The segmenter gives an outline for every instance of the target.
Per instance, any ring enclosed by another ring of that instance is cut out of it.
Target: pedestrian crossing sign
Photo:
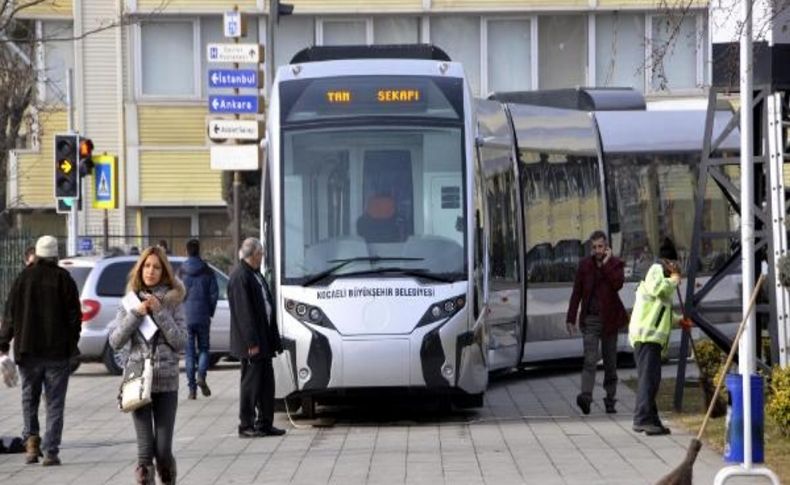
[[[115,156],[103,154],[105,155],[96,155],[92,157],[94,163],[93,176],[93,207],[101,209],[117,209],[117,159]]]

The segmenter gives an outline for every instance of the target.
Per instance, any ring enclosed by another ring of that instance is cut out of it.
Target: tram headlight
[[[435,318],[436,319],[440,318],[442,314],[442,310],[441,309],[438,305],[434,305],[431,309],[431,316]]]
[[[309,311],[309,316],[310,320],[316,322],[320,320],[321,318],[321,312],[318,308],[314,307],[312,307]]]
[[[319,307],[289,299],[285,299],[285,308],[286,312],[299,321],[306,324],[316,325],[335,330],[337,330],[325,314]]]
[[[431,304],[431,305],[416,326],[418,327],[434,323],[441,320],[448,319],[457,313],[457,312],[465,306],[465,298],[462,294],[455,297]]]

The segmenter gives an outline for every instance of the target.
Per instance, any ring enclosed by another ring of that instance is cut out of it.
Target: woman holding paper
[[[132,412],[138,447],[138,464],[135,470],[135,476],[138,484],[155,484],[154,462],[162,484],[176,484],[176,463],[172,451],[173,434],[178,400],[179,354],[185,347],[187,334],[182,303],[185,293],[183,285],[176,277],[164,251],[158,247],[150,247],[143,252],[129,275],[127,293],[119,309],[109,337],[110,346],[117,351],[129,343],[130,349],[127,364],[142,362],[150,353],[153,357],[152,403]]]

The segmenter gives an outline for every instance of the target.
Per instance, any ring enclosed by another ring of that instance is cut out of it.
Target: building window
[[[47,104],[65,104],[67,96],[66,85],[67,69],[74,69],[74,50],[73,27],[71,22],[53,21],[42,21],[44,45],[44,71],[43,75],[44,85],[44,98]]]
[[[221,17],[213,16],[196,19],[181,19],[162,21],[142,22],[139,27],[139,61],[138,94],[142,97],[162,97],[188,99],[206,98],[208,94],[208,69],[232,68],[233,64],[208,63],[205,58],[207,45],[211,43],[220,43],[225,42]],[[240,42],[259,43],[257,19],[251,16],[247,20],[247,34]],[[211,93],[222,94],[223,90],[212,89]],[[243,69],[249,65],[240,65]]]
[[[541,16],[539,20],[539,88],[544,89],[566,88],[586,85],[587,49],[587,16],[579,15],[556,15],[552,16]]]
[[[661,15],[651,16],[651,33],[649,59],[649,64],[652,72],[651,89],[657,91],[689,90],[699,87],[697,81],[697,69],[703,68],[698,61],[697,51],[700,47],[700,41],[702,34],[697,28],[697,15],[689,13],[684,15],[679,14],[671,16]]]
[[[631,87],[643,93],[645,88],[645,14],[638,14],[614,12],[610,14],[596,14],[595,38],[596,46],[596,57],[595,68],[596,86],[605,87]]]
[[[533,89],[532,82],[532,55],[531,22],[527,19],[515,19],[511,20],[489,19],[486,23],[487,57],[487,82],[486,91],[491,92],[520,91]]]
[[[188,21],[170,21],[166,22],[149,22],[140,24],[141,44],[141,91],[143,96],[167,96],[194,97],[198,95],[195,77],[196,52],[194,30],[194,22]]]
[[[321,20],[321,36],[320,43],[323,45],[363,45],[372,43],[368,37],[368,19],[342,20]]]
[[[471,86],[472,91],[476,94],[480,93],[480,19],[476,17],[437,17],[431,19],[430,28],[431,41],[446,52],[452,60],[463,64],[465,73]]]
[[[290,16],[280,17],[280,23],[277,32],[275,55],[275,66],[280,66],[288,64],[294,55],[303,49],[315,43],[314,17]]]
[[[414,17],[377,17],[373,19],[374,40],[374,44],[410,44],[419,42],[419,19]]]

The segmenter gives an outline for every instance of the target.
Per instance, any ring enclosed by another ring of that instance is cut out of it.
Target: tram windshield
[[[343,126],[290,128],[284,131],[282,145],[283,282],[287,284],[311,284],[327,276],[338,277],[363,274],[367,277],[425,276],[426,281],[450,281],[465,279],[466,266],[465,247],[466,216],[465,205],[463,140],[461,127],[424,124],[371,124],[351,126],[345,122]]]

